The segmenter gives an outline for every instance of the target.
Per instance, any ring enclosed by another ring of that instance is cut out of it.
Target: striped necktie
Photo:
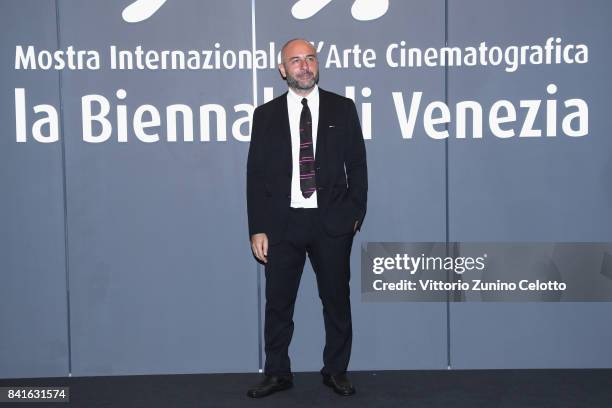
[[[303,98],[301,102],[303,106],[300,117],[300,143],[299,158],[300,180],[300,188],[304,197],[308,198],[312,195],[316,188],[315,177],[314,154],[312,135],[312,119],[310,110],[307,103],[307,99]]]

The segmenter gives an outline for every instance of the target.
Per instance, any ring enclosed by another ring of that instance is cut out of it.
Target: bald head
[[[306,46],[310,48],[312,54],[316,55],[316,49],[311,43],[306,40],[302,38],[295,38],[291,39],[284,44],[281,50],[281,60],[283,63],[286,59],[288,54],[288,50],[293,50],[297,46]]]

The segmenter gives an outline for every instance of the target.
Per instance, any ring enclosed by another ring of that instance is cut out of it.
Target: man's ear
[[[279,65],[278,63],[278,68],[281,75],[285,80],[286,78],[286,73],[284,65],[281,62]]]

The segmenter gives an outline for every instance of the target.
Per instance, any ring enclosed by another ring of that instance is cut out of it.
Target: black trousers
[[[323,316],[326,336],[321,374],[336,374],[345,372],[348,366],[352,342],[352,330],[349,281],[350,277],[350,255],[354,234],[351,233],[336,237],[329,236],[324,229],[321,221],[319,209],[297,209],[291,208],[287,228],[282,240],[268,248],[268,261],[265,268],[266,284],[265,291],[266,297],[264,334],[266,359],[264,372],[269,375],[283,375],[291,372],[290,360],[288,352],[294,329],[293,314],[297,293],[307,253],[315,273],[319,294],[323,307]]]

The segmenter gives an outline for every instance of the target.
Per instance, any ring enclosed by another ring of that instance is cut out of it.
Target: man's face
[[[319,80],[318,63],[315,50],[309,43],[302,41],[296,40],[287,45],[282,56],[282,63],[278,65],[281,73],[286,80],[289,87],[300,90],[311,90]]]

